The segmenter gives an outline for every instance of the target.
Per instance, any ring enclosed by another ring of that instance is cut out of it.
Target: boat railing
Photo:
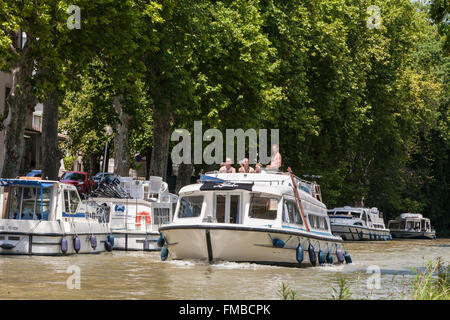
[[[247,183],[251,181],[255,184],[262,184],[272,186],[291,185],[289,174],[285,172],[276,171],[272,172],[267,170],[266,174],[273,174],[282,176],[286,176],[286,179],[250,179],[254,175],[256,176],[261,174],[256,173],[251,173],[246,175],[246,179],[228,178],[227,177],[226,181],[238,183]],[[322,202],[322,198],[320,186],[316,181],[309,181],[302,179],[295,175],[294,176],[294,180],[296,181],[298,188],[308,193],[312,196],[318,200]],[[217,176],[221,172],[215,171],[205,173],[205,175],[213,175]]]

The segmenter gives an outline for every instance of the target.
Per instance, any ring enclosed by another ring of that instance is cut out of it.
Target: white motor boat
[[[159,227],[172,221],[174,210],[179,197],[168,192],[168,187],[167,183],[163,182],[161,177],[150,177],[149,181],[137,180],[127,177],[120,177],[120,184],[123,189],[123,193],[129,195],[130,198],[126,198],[96,197],[87,199],[83,202],[88,208],[87,210],[93,212],[103,212],[110,226],[114,239],[114,250],[139,251],[157,251],[162,250],[156,243],[159,237]]]
[[[364,240],[387,240],[391,239],[390,232],[385,226],[382,213],[376,208],[360,208],[345,206],[346,207],[336,208],[328,210],[331,226],[332,233],[335,235],[341,236],[343,240],[351,241]]]
[[[244,173],[220,173],[214,172],[202,176],[199,183],[183,187],[179,193],[179,198],[173,222],[160,227],[161,237],[159,244],[164,246],[161,253],[161,259],[199,259],[211,262],[222,261],[249,262],[293,266],[308,266],[317,264],[351,262],[350,256],[344,252],[341,238],[332,235],[325,205],[317,199],[322,196],[316,193],[318,186],[285,173],[248,174]]]
[[[433,230],[431,226],[430,219],[422,217],[422,214],[412,213],[403,213],[394,220],[390,220],[388,224],[392,237],[396,238],[417,239],[436,239],[436,235],[435,230]]]
[[[0,179],[0,254],[47,255],[59,255],[79,253],[97,253],[112,249],[109,240],[109,227],[103,216],[98,216],[93,213],[86,213],[83,209],[79,195],[75,186],[54,181],[47,181],[26,177],[18,179]]]

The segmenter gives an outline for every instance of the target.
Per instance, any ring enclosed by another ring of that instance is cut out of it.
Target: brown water
[[[440,258],[450,264],[450,239],[426,240],[346,243],[346,248],[351,254],[354,264],[348,265],[302,268],[292,268],[225,262],[211,265],[201,261],[160,261],[159,252],[115,252],[96,255],[78,255],[62,257],[14,256],[0,256],[0,299],[233,299],[279,299],[277,292],[283,281],[297,291],[301,299],[327,299],[331,297],[332,287],[337,288],[338,276],[344,276],[350,285],[353,298],[407,298],[408,279],[412,279],[411,268],[423,268],[428,259]],[[380,284],[381,288],[374,289],[371,294],[366,284],[367,280],[372,274],[366,273],[367,266],[376,265],[381,269]],[[68,289],[67,280],[74,274],[66,272],[71,265],[80,271],[80,288]]]

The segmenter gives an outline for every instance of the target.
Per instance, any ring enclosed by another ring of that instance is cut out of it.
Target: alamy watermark
[[[67,9],[66,13],[71,15],[68,18],[66,23],[68,28],[71,30],[76,29],[81,29],[81,8],[75,5],[70,5]]]
[[[81,289],[81,270],[79,266],[75,265],[71,265],[67,268],[66,273],[72,274],[67,278],[66,283],[67,289],[71,290],[74,289]]]
[[[254,129],[249,129],[245,131],[242,129],[225,129],[225,141],[221,131],[214,128],[208,129],[203,133],[202,121],[194,121],[194,125],[193,142],[191,133],[185,129],[175,129],[171,136],[171,141],[179,143],[172,149],[171,156],[172,162],[175,164],[219,164],[223,162],[224,156],[224,144],[226,151],[226,157],[231,158],[233,164],[235,158],[239,160],[248,158],[251,165],[257,163],[266,164],[271,161],[270,145],[268,143],[268,129],[259,129],[259,133]],[[279,129],[270,129],[271,145],[279,145]],[[246,142],[248,139],[248,157],[246,155]],[[203,150],[203,142],[211,142],[209,143]],[[235,145],[236,147],[236,157],[235,156]],[[234,144],[237,140],[237,145]]]
[[[372,5],[367,8],[367,12],[369,16],[366,21],[366,24],[367,28],[372,29],[380,29],[382,21],[381,16],[381,11],[379,7],[375,5]]]

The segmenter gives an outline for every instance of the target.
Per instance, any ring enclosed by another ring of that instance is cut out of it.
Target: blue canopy
[[[200,177],[200,182],[204,183],[205,182],[217,183],[221,183],[225,182],[225,180],[218,178],[210,176],[203,174],[201,174]]]
[[[10,185],[17,186],[34,186],[44,188],[49,188],[53,186],[53,183],[38,181],[40,180],[31,180],[11,179],[0,179],[0,186],[12,186]]]

